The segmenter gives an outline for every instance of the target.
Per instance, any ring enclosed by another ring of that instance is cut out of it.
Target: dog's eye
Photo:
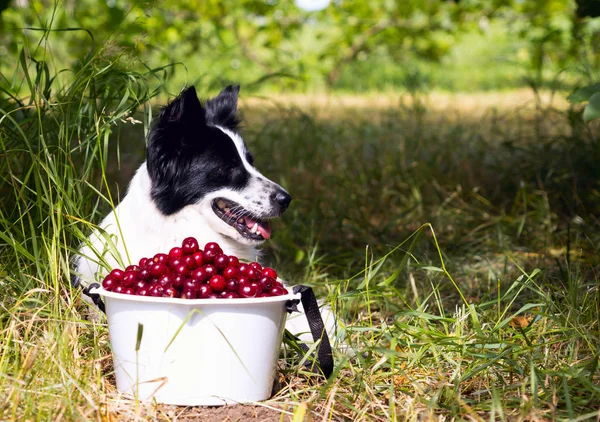
[[[230,174],[231,180],[231,184],[234,186],[244,186],[247,182],[248,176],[248,172],[243,169],[239,168],[235,168]]]
[[[253,156],[249,153],[247,152],[245,156],[247,161],[251,166],[252,164],[253,166],[254,160]]]

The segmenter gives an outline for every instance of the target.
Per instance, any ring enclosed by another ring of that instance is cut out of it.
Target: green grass
[[[263,109],[257,104],[248,110],[244,135],[262,172],[288,188],[295,199],[283,219],[274,225],[274,240],[266,247],[266,259],[291,283],[311,284],[333,306],[342,321],[345,340],[354,354],[336,353],[336,371],[327,383],[305,372],[294,356],[281,360],[282,389],[267,405],[286,409],[302,421],[304,411],[314,420],[465,419],[488,420],[597,418],[600,404],[599,369],[600,319],[598,210],[600,205],[598,128],[581,126],[565,111],[546,107],[535,110],[497,109],[477,114],[461,109],[461,101],[443,112],[432,106],[430,98],[420,97],[417,103],[404,102],[387,108],[318,107],[312,111],[284,102]],[[115,389],[106,325],[85,320],[86,308],[70,285],[69,255],[124,190],[127,177],[141,157],[151,102],[162,82],[156,70],[143,74],[127,71],[98,52],[65,73],[27,59],[31,48],[43,57],[44,44],[25,47],[14,74],[3,75],[0,120],[0,288],[0,420],[89,420],[119,414],[125,419],[174,420],[162,407],[120,399]],[[134,126],[126,119],[137,112],[144,124]]]
[[[460,106],[441,115],[421,109],[396,108],[381,113],[376,123],[359,118],[361,111],[338,111],[339,117],[322,121],[295,113],[285,122],[272,118],[256,133],[258,165],[269,169],[266,174],[283,174],[281,181],[294,192],[296,202],[286,217],[272,249],[274,265],[287,269],[290,279],[326,285],[346,324],[350,344],[359,352],[356,358],[342,365],[339,379],[331,383],[337,394],[332,410],[357,420],[377,415],[386,420],[391,414],[410,419],[441,414],[461,418],[570,418],[598,410],[599,398],[597,362],[600,308],[597,273],[597,238],[594,233],[598,208],[597,132],[579,133],[567,124],[566,114],[546,113],[530,115],[471,119],[467,114],[451,120],[446,116],[461,113]]]

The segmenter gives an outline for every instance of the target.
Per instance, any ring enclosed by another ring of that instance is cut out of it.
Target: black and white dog
[[[253,165],[253,158],[238,130],[240,121],[237,110],[239,87],[227,86],[219,95],[202,105],[193,86],[188,88],[162,110],[148,137],[147,159],[139,168],[131,181],[127,194],[119,204],[100,224],[100,230],[92,234],[75,259],[75,271],[80,278],[79,284],[86,286],[99,279],[105,269],[138,263],[141,258],[151,256],[160,251],[167,251],[187,237],[194,236],[201,246],[208,242],[218,242],[225,253],[252,261],[260,258],[259,246],[272,235],[268,219],[281,216],[290,204],[292,198],[281,186],[262,175]],[[305,317],[289,318],[286,328],[295,334],[309,332]],[[334,324],[332,316],[328,310],[325,316],[327,331],[331,334]],[[104,266],[99,265],[100,260],[104,261]]]

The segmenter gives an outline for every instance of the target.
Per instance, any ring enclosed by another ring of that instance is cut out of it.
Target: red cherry
[[[229,266],[223,270],[223,276],[228,279],[235,278],[239,277],[240,275],[239,269],[237,267]]]
[[[116,293],[124,293],[125,287],[121,286],[122,285],[118,285],[114,287],[112,291]]]
[[[140,267],[137,265],[130,265],[126,267],[125,271],[139,271]]]
[[[214,259],[214,263],[215,267],[219,270],[223,270],[224,269],[228,266],[229,262],[229,258],[227,255],[223,254],[218,254]]]
[[[123,278],[125,274],[126,273],[122,270],[120,269],[113,269],[110,273],[109,275],[113,278],[118,281],[121,281]]]
[[[249,267],[246,271],[245,275],[246,275],[250,281],[258,281],[260,277],[260,271],[252,267]]]
[[[226,285],[226,290],[228,291],[232,291],[237,292],[239,284],[238,280],[234,278],[230,278],[232,279],[228,279]]]
[[[279,287],[273,287],[269,292],[270,295],[273,296],[278,296],[283,295],[288,293],[286,289]]]
[[[223,253],[222,252],[222,250],[219,244],[215,242],[210,242],[205,245],[204,250],[214,250],[218,252],[217,254]]]
[[[195,259],[194,258],[195,253],[194,255],[187,255],[183,257],[183,262],[191,271],[191,269],[195,269],[198,266]]]
[[[184,264],[182,264],[173,269],[175,273],[178,274],[186,276],[190,274],[190,269]]]
[[[230,255],[229,257],[229,261],[228,265],[231,266],[238,267],[240,263],[238,258],[236,256]]]
[[[158,254],[154,255],[153,260],[156,263],[167,264],[169,260],[169,258],[167,254],[161,253],[156,253]]]
[[[136,271],[128,270],[125,273],[121,282],[124,287],[133,287],[138,279],[138,274]]]
[[[139,280],[135,283],[134,288],[137,290],[135,291],[142,289],[147,289],[148,285],[147,283],[141,280]]]
[[[183,249],[180,247],[174,247],[170,249],[169,254],[168,254],[171,259],[176,258],[180,258],[184,256]]]
[[[213,293],[208,296],[207,295],[207,299],[218,299],[220,298],[218,294],[214,293]]]
[[[128,287],[123,290],[123,293],[129,295],[133,295],[135,294],[135,290],[131,287]]]
[[[110,291],[115,288],[118,284],[118,281],[110,275],[105,278],[104,279],[102,283],[102,287],[107,290]]]
[[[152,276],[157,278],[167,273],[168,269],[168,268],[164,263],[160,263],[156,262],[155,263],[151,265],[149,269]]]
[[[226,278],[221,275],[215,275],[210,278],[209,283],[209,284],[213,291],[218,292],[219,292],[225,289],[226,285]]]
[[[174,288],[178,289],[182,289],[184,285],[186,278],[185,276],[179,274],[175,274],[172,278],[171,280],[171,284]]]
[[[177,295],[176,289],[170,286],[169,286],[165,288],[163,293],[163,297],[175,297],[176,293]]]
[[[162,264],[168,264],[169,262],[169,255],[168,255],[165,253],[158,253],[152,257],[152,261],[155,263]]]
[[[249,278],[245,276],[241,275],[243,276],[239,276],[238,279],[239,284],[243,284],[245,283],[249,284],[250,282]]]
[[[172,277],[169,275],[171,274],[165,274],[158,278],[158,279],[156,283],[161,286],[165,288],[171,286],[172,284]]]
[[[212,290],[211,286],[207,285],[208,284],[203,284],[198,288],[197,293],[197,297],[200,298],[207,298],[213,294],[213,290]]]
[[[218,273],[216,268],[212,265],[205,265],[203,267],[207,275],[207,278],[209,278]]]
[[[199,245],[197,241],[194,237],[189,237],[185,239],[184,239],[182,243],[182,248],[184,255],[189,255],[193,254],[199,250]]]
[[[153,284],[149,289],[149,295],[151,296],[158,297],[162,297],[162,295],[164,291],[164,287],[158,284]]]
[[[148,288],[143,288],[141,289],[137,289],[135,293],[136,295],[143,296],[147,296],[149,295],[149,291]]]
[[[260,272],[262,272],[262,265],[257,262],[252,262],[248,265],[251,267]]]
[[[141,258],[138,265],[142,268],[146,266],[149,260],[148,258],[144,257],[142,258]]]
[[[195,280],[199,282],[203,282],[207,280],[208,280],[209,277],[204,267],[201,267],[191,271],[190,276],[193,280]]]
[[[238,292],[229,291],[225,291],[227,292],[221,292],[224,293],[224,296],[222,296],[223,298],[228,299],[232,299],[241,297],[236,293]]]
[[[196,291],[201,285],[201,283],[195,280],[191,279],[186,279],[184,282],[183,286],[184,290],[192,290]]]
[[[183,264],[184,264],[183,258],[179,257],[175,258],[170,258],[168,262],[168,266],[171,268],[175,268]]]
[[[186,289],[184,289],[181,295],[181,298],[186,299],[196,299],[196,290]]]
[[[199,267],[203,265],[203,251],[197,251],[199,252],[195,252],[192,256],[195,261],[196,265],[196,267]]]
[[[219,254],[218,251],[214,250],[207,250],[205,249],[203,253],[203,262],[206,264],[212,264],[217,255]]]
[[[240,284],[238,288],[238,295],[242,297],[249,298],[255,297],[258,293],[257,288],[254,286],[250,284]]]
[[[262,271],[262,275],[264,276],[268,276],[276,280],[278,276],[277,272],[272,268],[268,267],[264,267]]]
[[[259,282],[261,286],[264,291],[268,291],[274,287],[275,287],[276,280],[271,277],[266,275],[264,275],[264,271],[262,276],[259,280]]]
[[[248,264],[244,263],[240,263],[238,269],[239,267],[239,270],[242,275],[246,275],[246,271],[250,268]]]
[[[152,276],[149,269],[147,268],[142,268],[138,273],[138,277],[143,280],[147,280],[151,278]]]

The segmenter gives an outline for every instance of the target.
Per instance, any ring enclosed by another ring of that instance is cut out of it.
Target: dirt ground
[[[111,410],[104,409],[97,419],[103,422],[115,422],[125,420],[179,421],[192,422],[240,422],[244,421],[259,422],[292,422],[292,412],[266,404],[262,405],[235,405],[216,407],[187,407],[162,405],[137,408],[129,403],[122,402],[121,405],[111,406]]]
[[[198,407],[190,408],[172,407],[169,409],[165,409],[165,414],[170,420],[177,421],[212,422],[216,421],[231,422],[243,421],[264,422],[285,422],[293,420],[291,415],[284,411],[262,406],[240,405],[232,405],[234,406],[210,407]]]

